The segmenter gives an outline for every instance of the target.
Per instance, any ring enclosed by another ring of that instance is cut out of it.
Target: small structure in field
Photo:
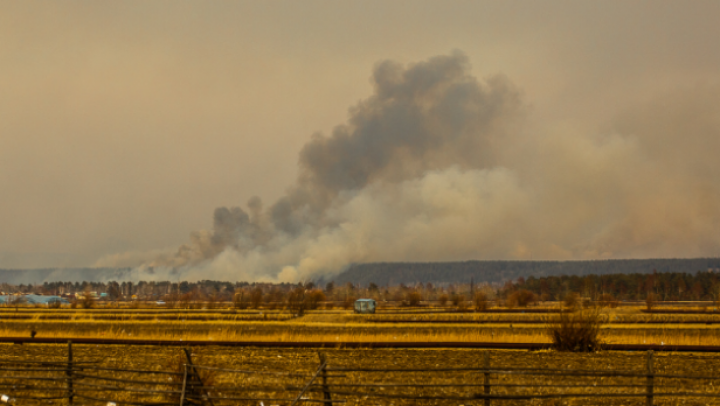
[[[355,303],[354,308],[354,312],[362,314],[374,314],[376,307],[376,303],[374,299],[358,299]]]

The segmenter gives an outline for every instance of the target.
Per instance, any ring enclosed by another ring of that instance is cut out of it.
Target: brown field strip
[[[417,320],[395,319],[372,319],[367,321],[370,323],[403,323],[414,324],[418,323],[439,324],[489,324],[506,323],[529,324],[547,324],[547,321],[541,320],[515,320],[511,319],[507,320],[500,319],[496,320]],[[706,324],[704,325],[720,324],[720,320],[704,321],[671,321],[673,322],[657,320],[642,320],[638,321],[614,321],[607,324],[624,324],[628,325],[645,324]]]
[[[546,350],[550,347],[548,343],[508,343],[486,342],[317,342],[299,341],[295,342],[249,341],[218,341],[196,340],[159,340],[125,339],[73,338],[56,337],[52,338],[0,337],[0,344],[65,344],[69,342],[76,344],[101,345],[121,345],[187,347],[202,346],[276,348],[313,348],[396,349],[419,349],[442,348],[467,349],[495,349],[518,350]],[[604,344],[602,350],[611,351],[647,351],[651,350],[662,352],[706,352],[713,353],[720,352],[720,346],[690,345],[629,344]]]

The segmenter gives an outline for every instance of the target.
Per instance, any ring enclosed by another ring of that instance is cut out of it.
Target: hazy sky
[[[415,63],[459,50],[467,56],[471,75],[481,81],[499,73],[515,86],[523,100],[524,132],[601,134],[621,128],[656,140],[647,145],[675,145],[695,111],[705,109],[695,148],[679,155],[679,169],[696,160],[720,160],[706,148],[717,146],[720,74],[720,2],[716,1],[315,1],[232,2],[180,1],[0,1],[0,267],[89,266],[112,254],[172,249],[188,241],[191,231],[212,228],[213,212],[219,206],[243,206],[255,194],[269,204],[284,195],[298,177],[298,153],[317,131],[329,135],[334,127],[347,121],[350,108],[373,94],[372,73],[379,62],[388,59],[402,64]],[[653,129],[655,118],[677,110],[667,104],[679,100],[686,112],[675,127],[670,124]],[[698,249],[667,250],[668,255],[718,255],[717,244],[697,242]],[[610,257],[660,255],[665,252],[647,248],[644,240]],[[714,190],[707,200],[708,219],[718,220]],[[690,171],[677,182],[685,184],[699,172]],[[428,258],[453,259],[453,252]],[[535,257],[569,257],[549,252]],[[653,182],[650,171],[638,179]],[[366,259],[392,259],[392,253]],[[457,258],[473,256],[464,250]],[[407,260],[409,251],[397,256]]]

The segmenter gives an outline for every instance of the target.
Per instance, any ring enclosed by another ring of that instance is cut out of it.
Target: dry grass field
[[[210,392],[210,396],[223,396],[285,399],[294,397],[320,365],[319,352],[314,350],[209,347],[191,349],[195,364],[207,366],[269,372],[301,373],[307,376],[298,378],[270,375],[235,374],[218,372],[208,376],[216,390]],[[376,393],[415,396],[470,396],[481,392],[482,374],[475,372],[344,372],[342,377],[328,378],[333,390],[366,393],[361,396],[336,395],[333,399],[348,399],[346,405],[418,405],[453,404],[480,405],[483,401],[443,401],[391,399],[372,397]],[[331,368],[353,367],[380,369],[430,369],[442,367],[481,367],[483,360],[483,350],[348,350],[321,350]],[[594,369],[610,371],[644,371],[646,354],[639,352],[562,353],[550,351],[490,351],[490,365],[494,368]],[[510,386],[492,388],[493,394],[535,394],[588,392],[612,394],[643,393],[644,378],[596,377],[570,377],[507,375],[492,374],[490,383]],[[174,361],[183,354],[181,349],[146,346],[111,346],[73,345],[75,361],[101,360],[100,366],[142,370],[170,370]],[[660,374],[720,375],[720,356],[713,354],[696,355],[690,354],[662,353],[655,356],[655,373]],[[65,360],[67,345],[0,345],[3,360]],[[645,398],[566,398],[513,401],[492,401],[492,405],[645,405]],[[656,378],[656,393],[673,393],[689,391],[720,393],[719,381]],[[657,397],[654,405],[718,405],[720,401],[710,398]],[[142,394],[97,393],[93,395],[130,403],[137,402]],[[357,384],[374,385],[398,383],[414,387],[341,386]],[[171,395],[156,395],[152,400],[158,402],[168,402]],[[259,401],[236,401],[225,404],[259,405]],[[318,399],[322,396],[316,389],[307,393],[309,398]],[[23,404],[51,404],[50,401],[23,401]],[[99,404],[90,402],[76,399],[76,404]],[[124,373],[123,378],[139,378],[131,373]],[[456,384],[456,387],[433,387],[433,385]],[[572,388],[571,385],[588,385],[592,388]],[[532,385],[558,385],[554,387],[537,388]],[[610,385],[635,385],[639,387],[619,387]],[[285,404],[290,402],[264,403],[264,405]]]
[[[346,310],[323,310],[311,311],[299,316],[285,310],[248,310],[220,309],[191,310],[171,309],[77,309],[1,308],[0,313],[0,337],[27,337],[34,331],[37,337],[153,339],[182,340],[311,342],[394,342],[548,342],[545,324],[558,316],[552,313],[440,313],[432,309],[422,312],[416,309],[384,311],[374,315],[358,315]],[[643,314],[640,308],[602,309],[602,338],[605,343],[626,344],[696,345],[720,345],[720,315],[711,313],[691,314]]]
[[[384,309],[374,315],[359,315],[347,310],[317,310],[298,315],[283,309],[239,310],[228,308],[204,309],[52,309],[32,307],[0,308],[0,337],[29,337],[32,331],[37,337],[289,342],[447,342],[548,343],[547,324],[559,316],[555,313],[494,313],[452,312],[436,309]],[[194,363],[212,367],[271,372],[302,373],[303,377],[205,372],[218,397],[286,399],[295,396],[320,364],[320,353],[324,354],[331,368],[353,367],[381,369],[481,368],[483,351],[454,349],[329,349],[325,350],[224,347],[211,345],[192,349]],[[343,372],[329,381],[333,391],[363,393],[345,396],[348,405],[481,405],[482,401],[416,400],[372,397],[377,393],[393,395],[470,397],[481,392],[482,374],[478,372]],[[601,340],[607,344],[720,345],[720,315],[710,313],[688,314],[646,314],[639,307],[601,308]],[[506,351],[490,351],[490,363],[493,368],[583,369],[644,372],[645,352],[613,352],[579,353],[548,351]],[[644,378],[508,375],[492,374],[491,384],[509,386],[493,387],[492,393],[510,395],[588,392],[589,388],[572,388],[567,385],[592,385],[591,390],[609,394],[644,393]],[[74,344],[75,361],[98,361],[101,367],[131,369],[178,371],[182,360],[182,347],[173,347]],[[655,354],[656,373],[720,376],[720,354],[684,354],[668,352]],[[67,346],[46,344],[17,345],[0,343],[1,362],[22,361],[67,361]],[[642,405],[646,399],[607,397],[493,401],[492,405]],[[670,393],[693,391],[717,393],[720,381],[656,378],[657,392]],[[132,404],[147,402],[178,402],[174,394],[151,395],[139,393],[102,392],[99,388],[95,396]],[[720,405],[714,398],[684,398],[668,396],[655,398],[655,405]],[[177,390],[177,377],[163,375],[152,379],[162,391]],[[22,395],[21,382],[6,374],[0,381],[0,392],[16,384],[13,395]],[[145,382],[146,378],[130,372],[111,373],[107,376]],[[25,400],[23,404],[66,404],[67,400]],[[319,400],[319,389],[313,385],[306,396]],[[237,401],[225,404],[259,405],[258,401]],[[97,402],[77,398],[74,404],[102,404]],[[410,385],[402,387],[375,386],[393,383]],[[264,406],[291,404],[279,401]],[[540,387],[532,385],[559,385],[554,387]]]

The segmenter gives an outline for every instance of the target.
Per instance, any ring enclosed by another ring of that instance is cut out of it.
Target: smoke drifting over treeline
[[[372,75],[374,94],[350,108],[348,120],[327,135],[315,134],[299,153],[299,175],[282,198],[268,205],[255,196],[243,207],[220,207],[215,210],[212,230],[193,232],[190,242],[171,255],[162,255],[140,267],[163,278],[170,272],[184,279],[293,281],[331,277],[353,263],[388,261],[438,261],[480,259],[582,259],[713,256],[720,252],[719,161],[715,155],[720,149],[719,89],[697,89],[670,94],[650,105],[639,107],[591,134],[532,117],[532,107],[523,99],[521,90],[500,74],[479,80],[470,74],[470,63],[464,54],[456,52],[405,66],[391,61],[378,62]],[[112,266],[120,256],[104,258],[97,265]]]

